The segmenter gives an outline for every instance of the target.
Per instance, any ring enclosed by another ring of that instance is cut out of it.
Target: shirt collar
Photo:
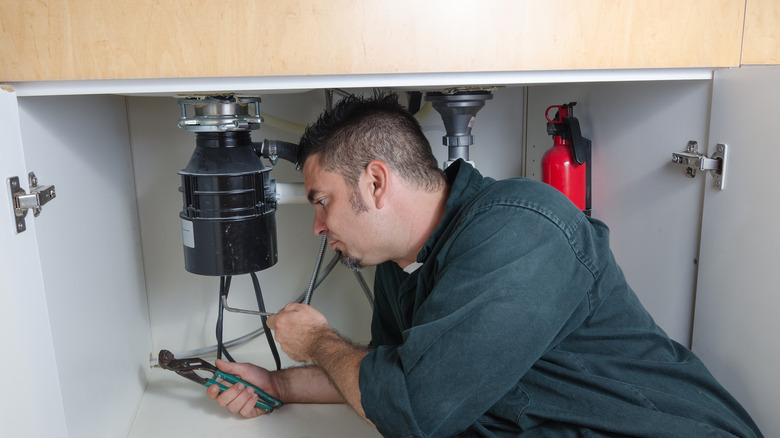
[[[410,264],[405,267],[403,267],[403,271],[409,274],[413,273],[415,271],[423,264],[419,262],[415,262]]]
[[[457,216],[464,205],[473,199],[480,190],[485,179],[473,166],[459,158],[444,170],[445,177],[450,190],[448,198],[445,205],[445,213],[443,218],[432,234],[423,246],[417,257],[417,261],[421,263],[426,260],[430,251],[433,246]]]

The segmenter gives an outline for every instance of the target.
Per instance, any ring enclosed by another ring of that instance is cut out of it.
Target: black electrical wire
[[[261,320],[272,355],[273,355],[277,370],[281,370],[281,363],[279,354],[271,332],[267,325],[267,316],[261,316]],[[266,311],[259,282],[255,273],[251,271],[250,273],[254,287],[256,298],[258,305],[258,309],[261,313]]]
[[[226,346],[223,342],[224,303],[222,297],[228,298],[232,276],[220,276],[220,282],[218,316],[216,327],[216,337],[217,343],[216,350],[218,359],[222,359],[223,355],[229,362],[235,362],[235,360],[228,351]],[[321,283],[339,259],[339,254],[335,255],[326,268],[323,276],[320,278],[319,273],[326,242],[326,237],[324,235],[315,265],[314,272],[308,289],[297,301],[306,304],[310,302],[313,290]],[[281,370],[281,362],[279,353],[270,330],[267,325],[267,316],[261,316],[262,330],[258,330],[258,335],[265,333],[272,355],[273,355],[277,370]],[[254,272],[250,272],[258,305],[259,312],[266,312],[262,293],[258,279]],[[373,307],[373,301],[363,279],[361,285]],[[358,275],[358,279],[362,281],[362,276]]]
[[[227,297],[229,290],[232,277],[230,276],[221,276],[220,281],[219,302],[218,315],[216,327],[217,351],[217,358],[222,359],[223,352],[226,359],[231,362],[236,362],[229,353],[223,343],[223,316],[224,310],[222,296]]]
[[[217,358],[222,359],[222,351],[223,347],[222,338],[223,316],[224,311],[222,302],[221,298],[225,292],[225,277],[220,275],[220,283],[218,301],[219,301],[218,314],[215,331],[216,338],[217,342]]]

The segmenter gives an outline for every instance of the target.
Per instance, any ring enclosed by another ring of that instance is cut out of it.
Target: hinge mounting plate
[[[713,183],[714,187],[720,190],[724,190],[726,183],[726,161],[728,148],[727,144],[719,143],[716,146],[716,150],[710,158],[698,152],[698,143],[695,141],[688,141],[686,148],[686,152],[677,153],[673,153],[672,162],[686,167],[685,173],[687,177],[694,178],[698,171],[709,171],[713,179]]]
[[[20,184],[19,178],[15,176],[7,178],[7,189],[12,203],[11,207],[15,218],[15,233],[20,233],[26,230],[26,224],[25,220],[28,210],[32,209],[35,217],[39,216],[42,210],[42,206],[48,202],[56,196],[55,188],[53,185],[43,186],[38,185],[38,180],[34,173],[30,172],[28,176],[30,194],[27,194]]]

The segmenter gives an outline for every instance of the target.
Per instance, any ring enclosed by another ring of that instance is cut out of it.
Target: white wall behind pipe
[[[303,183],[276,183],[277,200],[278,204],[282,205],[297,204],[309,204]]]

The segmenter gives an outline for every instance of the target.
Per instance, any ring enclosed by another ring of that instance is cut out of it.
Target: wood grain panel
[[[780,64],[780,19],[780,3],[776,0],[747,0],[742,64]]]
[[[512,71],[583,69],[705,67],[739,65],[740,49],[745,0],[587,0],[573,1],[451,0],[405,0],[383,1],[361,0],[235,0],[228,2],[208,0],[142,0],[114,2],[99,0],[51,0],[31,1],[1,0],[0,27],[3,42],[0,48],[0,81],[139,78],[354,74],[431,72]]]

